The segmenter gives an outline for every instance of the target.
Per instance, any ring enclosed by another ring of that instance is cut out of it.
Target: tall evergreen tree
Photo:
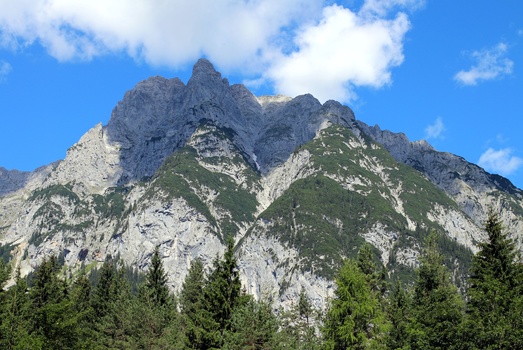
[[[53,349],[73,349],[77,348],[77,344],[78,318],[72,307],[72,303],[68,295],[68,287],[66,282],[58,276],[59,268],[56,257],[52,256],[49,260],[45,259],[38,267],[35,272],[33,279],[33,286],[30,292],[33,310],[32,315],[32,333],[40,337],[44,344],[44,348]]]
[[[327,349],[337,350],[352,349],[375,349],[384,348],[384,338],[389,326],[382,311],[378,296],[372,291],[365,275],[354,261],[348,260],[341,268],[336,279],[337,288],[326,315],[322,331]]]
[[[210,275],[205,290],[205,300],[214,319],[220,326],[221,331],[229,328],[229,323],[233,309],[237,306],[240,301],[241,291],[241,285],[236,259],[234,256],[234,243],[233,239],[229,237],[227,244],[227,248],[224,254],[223,260],[215,259],[214,264],[214,269]]]
[[[191,349],[206,349],[215,344],[219,326],[214,320],[210,311],[206,304],[204,289],[206,286],[206,280],[203,265],[200,259],[196,259],[192,263],[188,273],[182,285],[180,296],[181,325],[183,336],[183,342],[186,348]]]
[[[275,349],[279,345],[277,336],[278,328],[278,321],[275,315],[273,314],[269,304],[262,302],[256,301],[251,297],[249,300],[236,307],[231,314],[230,327],[224,334],[224,344],[223,348],[229,350],[250,350]]]
[[[473,258],[469,282],[467,312],[467,333],[472,345],[480,349],[510,349],[523,348],[523,276],[522,265],[518,258],[515,244],[504,231],[498,214],[491,211],[485,224],[485,230],[487,234],[487,240],[479,244],[479,251]]]
[[[370,287],[371,287],[372,291],[377,292],[379,297],[382,301],[388,288],[388,284],[386,280],[387,276],[387,271],[385,266],[378,266],[374,260],[373,255],[371,243],[365,242],[361,247],[358,253],[357,259],[357,263],[359,268],[365,275]]]
[[[152,302],[156,307],[161,306],[165,306],[170,302],[169,291],[167,284],[167,274],[164,269],[162,261],[160,257],[159,246],[156,246],[151,260],[151,264],[147,272],[145,286],[146,290],[145,291]]]
[[[280,323],[280,330],[276,336],[282,349],[311,350],[320,349],[321,343],[316,332],[320,316],[309,300],[303,288],[298,295],[298,302],[293,304],[290,309],[285,311],[282,308],[278,314],[278,318]]]
[[[399,281],[394,286],[388,299],[387,312],[388,318],[391,324],[391,329],[387,338],[387,347],[390,349],[402,349],[406,347],[408,343],[408,328],[410,315],[411,299],[409,294]]]
[[[450,281],[450,275],[443,263],[443,257],[438,249],[437,240],[437,233],[433,232],[426,238],[424,252],[420,259],[420,265],[414,290],[411,322],[408,327],[410,349],[454,349],[460,347],[460,330],[464,309],[464,303],[456,288]]]
[[[0,260],[0,295],[2,294],[5,284],[10,277],[11,271],[10,265],[5,262],[1,257]]]
[[[118,291],[117,286],[117,271],[113,263],[107,260],[103,264],[101,269],[98,273],[99,277],[94,287],[91,299],[91,303],[95,313],[100,318],[102,318],[109,313],[112,302],[116,301]]]
[[[30,317],[32,311],[31,304],[31,300],[29,299],[27,283],[26,279],[21,277],[19,267],[15,275],[15,283],[7,292],[1,316],[2,320],[0,330],[0,349],[41,349],[44,343],[35,335],[29,333],[31,328]]]

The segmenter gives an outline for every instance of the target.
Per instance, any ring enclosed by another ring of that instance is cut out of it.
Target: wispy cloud
[[[11,72],[12,68],[12,67],[8,62],[1,60],[0,61],[0,82],[5,82],[9,73]]]
[[[260,0],[254,1],[206,0],[134,0],[132,6],[123,1],[90,0],[18,0],[14,2],[0,1],[0,47],[23,49],[31,45],[41,45],[58,61],[89,60],[102,55],[123,53],[148,64],[182,68],[203,56],[208,58],[223,72],[240,72],[252,79],[272,84],[277,92],[293,96],[310,91],[321,100],[331,98],[347,101],[354,98],[353,88],[359,86],[379,87],[391,83],[391,70],[403,62],[403,42],[410,25],[407,15],[403,11],[419,7],[425,0],[365,0],[359,9],[351,9],[321,0]]]
[[[455,80],[464,85],[477,85],[478,82],[484,80],[491,80],[506,75],[512,74],[513,66],[513,61],[507,58],[506,56],[508,49],[506,43],[499,43],[499,44],[489,49],[484,49],[480,51],[476,51],[472,52],[471,56],[477,63],[468,70],[460,70],[454,77]]]
[[[502,175],[509,175],[513,173],[520,168],[523,164],[523,159],[512,155],[512,149],[508,148],[497,150],[492,148],[488,148],[480,157],[478,164],[479,165],[489,171],[492,172],[498,173]]]
[[[433,124],[430,125],[425,128],[425,139],[434,139],[441,138],[442,136],[443,131],[445,130],[445,126],[444,125],[441,117],[437,117]]]
[[[366,0],[360,10],[359,13],[363,15],[376,15],[382,17],[386,16],[390,11],[397,7],[406,8],[412,10],[416,10],[421,8],[425,5],[426,1],[424,0]]]

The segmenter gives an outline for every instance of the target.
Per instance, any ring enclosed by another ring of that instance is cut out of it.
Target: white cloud
[[[0,60],[0,82],[4,82],[6,79],[8,74],[11,72],[12,68],[12,67],[8,62]]]
[[[384,17],[392,10],[399,7],[402,8],[406,8],[414,10],[421,8],[425,5],[425,0],[366,0],[359,11],[360,15]]]
[[[19,49],[36,44],[43,46],[51,56],[60,61],[89,60],[98,56],[123,52],[137,60],[152,64],[181,68],[201,57],[208,57],[224,74],[233,71],[240,72],[262,83],[274,83],[277,92],[293,95],[310,92],[322,100],[331,98],[347,101],[354,97],[353,89],[357,86],[380,87],[391,82],[391,69],[403,62],[402,48],[405,33],[410,28],[406,13],[397,12],[399,8],[416,7],[425,0],[365,0],[358,13],[337,5],[324,7],[325,0],[170,0],[135,0],[131,3],[121,0],[18,0],[14,1],[0,1],[0,46]]]
[[[489,148],[486,152],[481,155],[477,164],[489,171],[498,173],[502,175],[509,175],[513,173],[523,165],[523,159],[516,156],[511,155],[513,151],[509,148],[506,148],[498,150],[494,150],[493,148]]]
[[[454,79],[464,85],[475,85],[482,80],[491,80],[502,76],[511,74],[513,67],[513,61],[505,57],[507,53],[507,45],[503,43],[500,43],[492,48],[479,51],[474,51],[471,55],[472,57],[477,63],[468,70],[467,71],[463,70],[458,72],[454,77]]]
[[[402,42],[405,34],[409,28],[409,22],[405,14],[399,13],[393,20],[377,19],[368,20],[343,7],[335,5],[324,8],[321,22],[316,25],[304,27],[295,39],[297,50],[288,55],[280,56],[265,76],[274,82],[277,92],[292,96],[309,92],[322,101],[334,99],[346,102],[355,97],[353,90],[354,86],[381,87],[391,82],[391,68],[403,63]]]
[[[90,0],[18,0],[0,2],[0,42],[5,46],[23,46],[38,42],[56,59],[63,61],[74,59],[87,59],[113,52],[125,52],[136,59],[144,59],[147,63],[175,66],[186,64],[206,54],[219,66],[233,66],[250,62],[266,49],[285,26],[289,26],[297,21],[311,19],[321,8],[322,0],[290,0],[286,1],[274,0],[242,1],[216,0],[175,0],[171,1],[153,0],[136,0],[131,3],[124,1]]]
[[[445,130],[445,126],[444,125],[441,117],[437,117],[434,123],[430,125],[425,128],[425,139],[434,139],[441,138],[442,136],[443,131]]]

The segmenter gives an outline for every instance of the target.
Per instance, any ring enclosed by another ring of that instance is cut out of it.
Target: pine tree
[[[98,280],[95,285],[91,299],[91,303],[95,313],[99,319],[102,318],[109,313],[112,302],[116,301],[118,291],[116,287],[117,283],[117,272],[115,267],[110,261],[105,261],[100,271],[98,272],[99,276]]]
[[[521,262],[519,261],[514,243],[504,231],[498,214],[491,211],[485,224],[485,230],[487,234],[487,240],[479,244],[479,251],[473,258],[469,282],[467,310],[467,334],[472,346],[482,349],[510,349],[523,348],[523,274]]]
[[[215,339],[218,332],[219,326],[214,320],[206,304],[204,289],[206,286],[206,280],[202,261],[196,258],[192,263],[188,273],[182,285],[182,289],[180,295],[181,325],[185,347],[191,349],[206,349],[216,342]]]
[[[437,243],[438,238],[436,233],[432,232],[425,242],[425,249],[420,261],[420,266],[418,270],[418,277],[415,284],[414,291],[411,323],[408,325],[409,343],[411,349],[454,349],[460,347],[460,329],[463,318],[464,303],[456,288],[450,281],[450,275],[443,264],[443,257],[438,248]]]
[[[151,264],[147,273],[145,285],[146,291],[145,291],[152,302],[154,306],[158,307],[167,305],[171,300],[169,296],[169,290],[167,284],[167,274],[164,269],[162,261],[160,257],[159,246],[156,246],[151,260]]]
[[[224,337],[225,339],[223,348],[232,350],[265,349],[274,349],[278,344],[276,335],[278,331],[278,322],[275,315],[273,314],[269,304],[262,302],[256,301],[251,297],[248,301],[236,307],[233,311],[230,322],[230,328],[225,333]]]
[[[10,265],[5,262],[1,257],[0,260],[0,297],[3,292],[3,287],[4,289],[5,284],[10,277],[11,271]]]
[[[37,268],[33,278],[33,286],[30,292],[33,310],[32,315],[32,333],[40,337],[44,343],[44,348],[59,349],[70,349],[77,348],[76,343],[78,340],[78,316],[73,309],[73,304],[68,295],[68,287],[66,282],[58,277],[59,268],[56,257],[52,256],[49,260],[44,259],[40,266]]]
[[[379,267],[376,263],[373,258],[372,247],[370,243],[365,242],[361,247],[358,253],[357,260],[357,264],[360,269],[365,275],[371,289],[373,291],[378,293],[378,295],[382,301],[389,286],[386,281],[387,275],[387,271],[385,266]]]
[[[293,304],[289,310],[285,311],[281,309],[278,314],[280,323],[280,331],[276,336],[282,349],[311,350],[320,349],[320,341],[316,333],[317,321],[321,317],[310,302],[303,288],[298,295],[298,302]]]
[[[82,271],[78,277],[75,280],[70,289],[70,298],[72,303],[71,307],[72,311],[77,319],[78,324],[77,341],[78,349],[90,349],[94,347],[95,342],[95,332],[93,331],[96,316],[91,305],[91,285],[89,280]]]
[[[387,347],[390,349],[402,349],[407,346],[409,318],[411,313],[410,309],[411,305],[411,299],[409,294],[399,281],[394,286],[388,299],[387,312],[388,318],[391,324],[391,329],[387,338]]]
[[[365,274],[361,271],[356,262],[348,260],[341,268],[336,279],[337,288],[326,315],[322,331],[327,349],[337,350],[348,349],[373,349],[384,348],[384,338],[389,326],[382,311],[379,298],[369,285]]]
[[[30,316],[32,311],[31,302],[27,293],[28,288],[26,279],[21,277],[19,267],[15,275],[15,283],[6,293],[5,302],[3,306],[3,311],[1,315],[2,321],[0,331],[0,349],[41,349],[43,345],[43,341],[36,336],[29,333],[31,320]]]
[[[227,248],[224,254],[223,260],[215,259],[214,264],[214,269],[208,279],[207,287],[204,289],[206,302],[215,321],[220,325],[220,330],[228,330],[230,318],[234,309],[240,301],[241,291],[241,282],[240,282],[236,259],[234,256],[234,241],[229,237],[227,244]]]

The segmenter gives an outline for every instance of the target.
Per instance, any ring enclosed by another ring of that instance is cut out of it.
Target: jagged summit
[[[108,255],[121,257],[127,264],[145,269],[154,247],[159,245],[172,288],[178,288],[194,258],[199,258],[207,265],[224,250],[225,236],[234,236],[242,283],[248,293],[286,304],[304,289],[316,306],[322,306],[331,295],[333,272],[344,258],[352,256],[365,240],[374,245],[376,256],[396,275],[407,278],[416,264],[423,238],[431,229],[440,232],[457,279],[462,274],[476,242],[482,239],[481,224],[489,207],[499,208],[508,231],[519,233],[523,230],[523,192],[502,177],[493,175],[455,155],[439,152],[425,142],[410,142],[405,135],[370,126],[356,119],[350,108],[332,99],[322,104],[310,93],[296,97],[272,96],[256,97],[242,84],[230,85],[208,60],[201,59],[194,66],[192,76],[186,84],[176,78],[151,77],[139,83],[118,102],[107,125],[96,125],[69,149],[65,159],[32,173],[18,173],[0,168],[0,241],[3,251],[9,250],[23,273],[29,273],[46,255],[61,255],[69,268],[100,264]],[[523,241],[516,235],[516,243],[521,246]]]

